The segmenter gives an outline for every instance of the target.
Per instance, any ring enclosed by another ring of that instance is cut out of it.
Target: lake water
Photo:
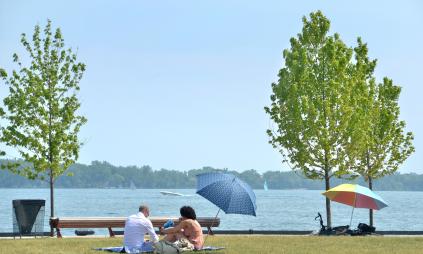
[[[144,202],[150,206],[151,216],[178,216],[180,206],[189,205],[195,208],[198,217],[215,216],[218,211],[217,207],[202,197],[195,194],[195,190],[187,189],[181,190],[161,189],[55,189],[55,213],[57,217],[72,216],[126,216],[136,213],[139,205]],[[228,215],[220,212],[221,223],[219,229],[232,230],[315,230],[319,228],[319,223],[313,219],[319,210],[325,218],[325,200],[320,191],[308,190],[255,190],[257,201],[257,217],[238,215]],[[375,225],[378,230],[423,230],[423,192],[411,192],[384,191],[378,192],[390,206],[375,212]],[[45,227],[48,232],[49,200],[49,189],[0,189],[0,232],[12,232],[12,199],[46,199],[46,214]],[[333,225],[345,225],[349,224],[352,207],[332,202],[332,217]],[[368,224],[368,209],[355,209],[352,225],[356,227],[360,221]],[[183,197],[167,196],[160,194],[161,190],[176,192],[193,196]],[[64,234],[71,234],[72,230],[67,230]],[[104,233],[107,231],[97,230],[97,233]]]

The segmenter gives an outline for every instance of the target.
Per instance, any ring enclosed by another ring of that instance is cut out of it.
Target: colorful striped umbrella
[[[355,184],[342,184],[326,191],[321,194],[333,201],[345,204],[353,207],[350,223],[351,224],[354,208],[364,208],[368,209],[379,210],[383,208],[388,206],[386,202],[378,195],[369,189],[365,187]]]

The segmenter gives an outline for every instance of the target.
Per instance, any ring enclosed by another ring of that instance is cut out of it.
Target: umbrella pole
[[[208,237],[210,233],[211,229],[212,226],[214,225],[218,215],[221,209],[219,207],[219,209],[212,223],[210,229],[209,227],[208,232],[204,240],[203,245],[204,247],[204,243],[205,244]]]
[[[350,224],[349,225],[351,229],[351,225],[354,211],[356,204],[357,199],[357,195],[354,195],[354,203],[352,211],[350,220]]]
[[[349,223],[350,227],[351,229],[352,217],[353,219],[354,208],[355,208],[353,205],[353,207],[350,220],[350,225]]]

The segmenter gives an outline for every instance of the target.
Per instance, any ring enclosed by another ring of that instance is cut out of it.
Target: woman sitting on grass
[[[203,235],[201,226],[196,219],[196,214],[193,208],[189,206],[184,206],[180,208],[181,219],[180,217],[180,222],[177,226],[170,228],[165,229],[161,228],[161,233],[166,235],[164,240],[171,242],[175,242],[180,241],[184,239],[188,240],[194,247],[197,251],[203,247]]]

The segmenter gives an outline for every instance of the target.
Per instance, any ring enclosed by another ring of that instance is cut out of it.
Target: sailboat
[[[136,190],[136,187],[133,181],[131,181],[130,185],[130,189],[134,190],[135,188]]]
[[[268,191],[267,181],[265,179],[264,186],[265,187],[263,187],[265,191]]]

